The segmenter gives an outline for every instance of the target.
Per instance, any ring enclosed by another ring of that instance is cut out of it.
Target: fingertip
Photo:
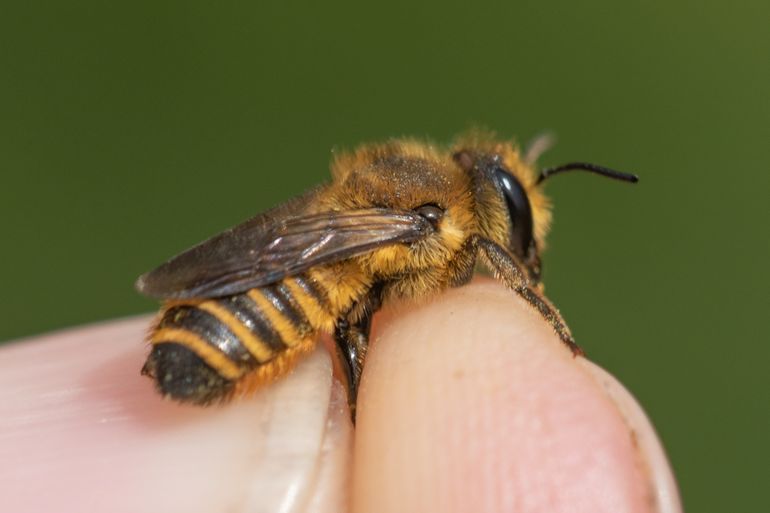
[[[513,294],[494,283],[484,282],[448,292],[439,300],[401,310],[374,336],[359,394],[359,413],[355,443],[353,505],[355,511],[379,512],[428,511],[566,511],[585,512],[650,511],[650,482],[644,473],[624,419],[613,404],[535,311]]]

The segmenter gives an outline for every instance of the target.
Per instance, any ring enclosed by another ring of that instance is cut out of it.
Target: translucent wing
[[[292,208],[285,206],[265,213],[220,234],[180,254],[137,280],[136,287],[142,293],[152,297],[168,299],[182,299],[198,297],[215,297],[235,294],[252,288],[266,285],[314,266],[335,262],[390,244],[411,242],[422,238],[433,231],[429,221],[414,212],[379,208],[328,212],[281,217]]]

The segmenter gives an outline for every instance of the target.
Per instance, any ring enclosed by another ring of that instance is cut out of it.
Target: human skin
[[[664,452],[642,410],[615,379],[582,357],[575,358],[534,310],[517,296],[491,280],[482,280],[418,304],[398,304],[377,315],[359,394],[357,426],[352,428],[342,387],[333,376],[332,359],[322,346],[287,375],[254,395],[221,407],[197,408],[162,400],[139,372],[147,350],[143,340],[149,319],[145,317],[65,331],[0,348],[0,496],[6,510],[17,512],[285,512],[592,512],[681,512],[677,491]]]

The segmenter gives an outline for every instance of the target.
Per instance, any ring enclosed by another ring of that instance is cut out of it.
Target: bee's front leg
[[[380,309],[382,301],[382,285],[372,286],[367,295],[358,302],[343,316],[338,319],[335,329],[334,337],[341,367],[347,381],[348,401],[352,421],[355,425],[357,392],[368,346],[371,327],[371,321],[374,313]]]
[[[553,328],[559,337],[570,349],[574,355],[582,355],[583,351],[576,343],[559,311],[537,290],[536,286],[531,285],[522,267],[510,253],[494,242],[486,239],[478,238],[476,242],[479,252],[495,273],[498,278],[507,286],[512,289],[534,307]]]

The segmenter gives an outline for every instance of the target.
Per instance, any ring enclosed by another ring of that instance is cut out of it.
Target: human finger
[[[162,400],[152,389],[151,382],[138,374],[147,351],[143,342],[149,318],[139,318],[71,330],[7,346],[0,350],[0,493],[4,510],[19,512],[77,511],[148,512],[260,512],[345,511],[351,431],[343,389],[333,381],[330,358],[321,348],[307,358],[289,375],[254,395],[223,407],[196,408]]]
[[[649,423],[619,407],[617,397],[606,390],[615,386],[596,379],[593,371],[563,345],[543,319],[518,296],[488,280],[457,289],[423,305],[397,308],[386,321],[377,323],[360,388],[353,468],[353,510],[366,513],[439,511],[446,512],[629,512],[678,511],[678,499],[673,484],[662,492],[661,483],[673,483],[666,460]]]

